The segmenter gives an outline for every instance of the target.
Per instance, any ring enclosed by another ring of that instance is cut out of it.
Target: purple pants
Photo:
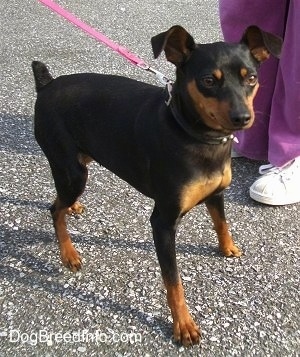
[[[221,25],[225,40],[231,42],[239,42],[246,27],[250,25],[256,25],[264,30],[283,37],[284,41],[280,61],[271,56],[266,62],[262,64],[259,73],[260,88],[254,102],[256,117],[254,124],[250,129],[236,133],[239,142],[235,147],[238,152],[248,158],[259,160],[267,160],[272,164],[280,167],[300,155],[300,21],[300,0],[282,0],[278,1],[270,0],[219,0],[220,16]]]

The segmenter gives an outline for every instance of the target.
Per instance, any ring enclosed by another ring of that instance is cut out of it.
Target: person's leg
[[[290,1],[290,5],[286,25],[283,48],[279,65],[273,97],[271,109],[271,113],[269,125],[269,140],[268,157],[272,167],[258,179],[256,180],[250,188],[250,196],[254,199],[265,204],[278,205],[282,205],[300,202],[300,192],[299,188],[300,176],[300,44],[297,38],[300,30],[300,3],[297,1]]]
[[[243,32],[248,25],[256,25],[260,27],[264,30],[278,35],[283,36],[285,20],[286,5],[286,1],[281,1],[277,3],[275,8],[273,0],[258,1],[232,0],[220,0],[219,3],[221,25],[225,41],[233,42],[237,42],[241,39]],[[235,149],[243,156],[253,159],[262,160],[268,158],[268,138],[271,103],[274,90],[278,65],[278,60],[272,56],[267,62],[261,66],[259,73],[260,88],[254,101],[254,105],[256,117],[253,125],[250,129],[236,133],[239,143],[235,145]]]
[[[300,43],[299,39],[300,27],[300,1],[290,1],[290,5],[287,20],[283,46],[276,82],[271,109],[271,118],[269,126],[269,153],[268,158],[271,164],[280,167],[284,165],[288,162],[300,156]]]

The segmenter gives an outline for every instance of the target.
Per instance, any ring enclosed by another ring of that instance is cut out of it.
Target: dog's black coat
[[[269,56],[269,52],[279,55],[281,43],[279,39],[253,26],[248,28],[240,44],[215,43],[196,46],[192,37],[181,26],[174,26],[169,30],[152,38],[152,45],[156,58],[163,49],[168,60],[176,65],[176,81],[172,90],[171,106],[165,105],[166,89],[122,77],[89,73],[68,75],[53,79],[44,64],[35,61],[32,65],[36,81],[37,97],[35,108],[35,135],[50,164],[57,192],[57,197],[51,209],[56,233],[60,246],[62,262],[73,270],[81,268],[81,260],[73,245],[66,229],[65,216],[69,209],[77,210],[76,201],[84,190],[87,178],[87,163],[93,159],[107,168],[141,192],[155,201],[151,222],[156,249],[174,322],[173,327],[175,339],[182,341],[185,345],[199,341],[199,330],[190,316],[185,303],[183,290],[176,263],[175,246],[175,232],[181,217],[197,204],[205,202],[214,223],[219,240],[220,250],[227,256],[238,256],[242,253],[234,244],[228,231],[225,217],[222,191],[229,185],[231,178],[230,159],[232,132],[251,126],[254,119],[252,104],[257,88],[257,69],[259,64]]]

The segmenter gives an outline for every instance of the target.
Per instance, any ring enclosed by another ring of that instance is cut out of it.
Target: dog
[[[176,65],[176,80],[170,90],[120,76],[88,73],[66,75],[53,79],[45,65],[37,61],[32,62],[37,94],[34,125],[35,137],[49,162],[58,195],[50,209],[59,245],[62,263],[73,271],[81,269],[81,258],[72,243],[66,224],[66,214],[71,213],[81,213],[83,208],[77,200],[84,191],[88,175],[87,164],[94,160],[111,171],[148,197],[154,199],[154,208],[150,219],[156,251],[167,293],[167,301],[172,314],[174,339],[186,346],[200,342],[200,331],[190,314],[185,301],[184,292],[176,261],[175,246],[175,233],[181,218],[195,206],[204,202],[211,216],[219,241],[219,250],[225,256],[239,257],[242,253],[232,240],[225,217],[223,190],[231,183],[231,149],[235,131],[249,128],[254,120],[253,100],[259,87],[257,73],[259,65],[271,55],[279,57],[282,43],[281,39],[254,26],[247,27],[239,43],[220,42],[205,44],[196,44],[193,38],[183,27],[177,25],[151,39],[155,59],[164,51],[167,60]]]

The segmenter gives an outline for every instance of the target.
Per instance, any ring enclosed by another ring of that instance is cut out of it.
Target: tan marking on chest
[[[223,173],[216,174],[209,178],[205,177],[201,177],[186,184],[181,191],[180,198],[180,202],[181,214],[185,214],[194,207],[200,202],[204,200],[210,195],[217,190],[222,190],[229,186],[231,179],[231,167],[229,163],[224,169]]]

